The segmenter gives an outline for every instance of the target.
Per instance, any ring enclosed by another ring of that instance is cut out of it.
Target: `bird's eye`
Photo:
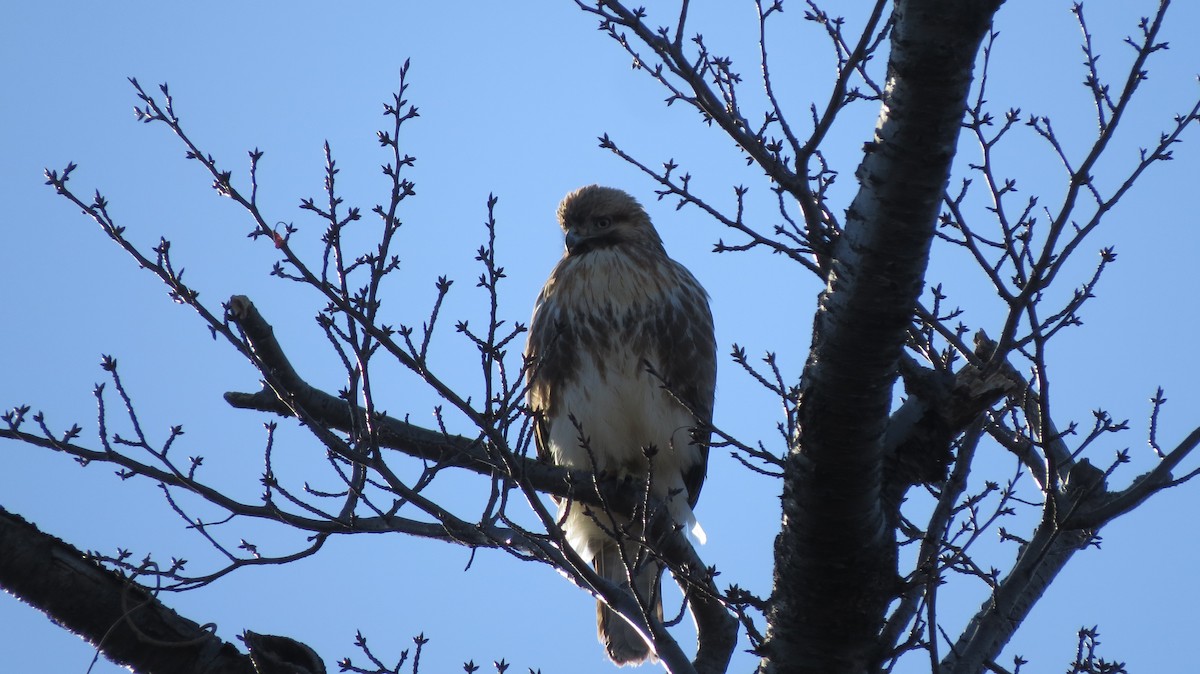
[[[595,219],[595,224],[598,229],[604,229],[608,228],[611,224],[611,219],[607,217],[599,217]]]

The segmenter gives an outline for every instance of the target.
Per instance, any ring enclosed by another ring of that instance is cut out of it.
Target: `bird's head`
[[[559,223],[565,233],[566,253],[570,256],[581,255],[592,250],[625,244],[655,247],[661,250],[662,242],[643,207],[630,195],[617,189],[590,184],[567,195],[560,204],[557,213]]]

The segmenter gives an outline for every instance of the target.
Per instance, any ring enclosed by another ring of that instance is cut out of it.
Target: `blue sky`
[[[9,93],[0,100],[5,150],[0,155],[0,190],[6,205],[0,272],[10,304],[0,352],[0,407],[29,403],[60,429],[76,421],[93,431],[100,354],[115,355],[146,427],[161,438],[172,424],[184,424],[183,452],[204,455],[209,478],[250,501],[258,492],[266,418],[226,407],[222,392],[257,388],[255,372],[103,236],[97,227],[42,184],[41,170],[78,162],[72,185],[84,196],[99,187],[131,239],[148,247],[165,235],[191,283],[214,306],[234,293],[252,297],[310,381],[331,390],[341,386],[340,367],[311,318],[319,307],[299,288],[269,277],[273,251],[246,238],[251,222],[222,198],[164,127],[136,124],[129,75],[150,86],[167,80],[188,133],[241,181],[252,147],[266,151],[259,173],[261,203],[271,219],[295,223],[316,252],[321,223],[297,208],[300,198],[322,195],[322,141],[332,144],[345,200],[366,210],[387,197],[375,133],[404,59],[412,58],[410,100],[422,110],[401,141],[416,163],[417,197],[402,210],[402,272],[391,283],[385,309],[401,322],[420,325],[441,273],[457,279],[445,315],[480,320],[485,315],[473,255],[483,238],[488,193],[498,195],[499,254],[509,273],[502,311],[512,320],[527,320],[535,294],[562,250],[553,210],[565,192],[591,182],[621,186],[646,202],[671,254],[688,265],[712,293],[719,344],[778,350],[783,371],[794,377],[803,365],[818,285],[806,272],[766,254],[713,256],[712,242],[729,235],[698,211],[654,201],[650,182],[596,143],[603,132],[650,166],[674,157],[717,204],[732,204],[731,185],[745,182],[761,197],[767,189],[727,140],[680,106],[664,107],[664,94],[571,3],[239,3],[126,3],[122,9],[75,1],[9,7],[0,64]],[[357,628],[384,654],[394,655],[421,631],[432,639],[423,657],[430,672],[505,658],[521,671],[607,671],[594,635],[592,600],[547,569],[521,565],[499,553],[479,553],[468,572],[465,549],[395,536],[333,540],[319,556],[282,569],[248,569],[199,592],[166,596],[167,603],[232,640],[242,629],[295,636],[332,662],[349,654]],[[1169,399],[1158,434],[1169,448],[1200,422],[1200,359],[1195,350],[1194,256],[1200,245],[1194,193],[1200,158],[1194,129],[1172,163],[1157,165],[1088,246],[1115,245],[1119,255],[1078,329],[1064,334],[1051,353],[1058,420],[1089,424],[1094,407],[1131,420],[1133,431],[1105,440],[1092,461],[1105,464],[1115,451],[1129,446],[1138,461],[1112,481],[1119,486],[1149,468],[1145,432],[1149,396],[1162,384]],[[1104,531],[1103,547],[1078,554],[1006,653],[1023,653],[1033,671],[1065,670],[1079,626],[1100,624],[1104,653],[1139,671],[1175,671],[1187,651],[1198,600],[1200,482],[1165,493]],[[110,471],[7,442],[0,446],[0,504],[82,548],[187,557],[197,572],[217,562],[201,540],[185,531],[150,483],[119,481]],[[1051,115],[1069,150],[1082,149],[1094,127],[1069,2],[1011,2],[1001,10],[990,98],[995,108]],[[701,554],[723,571],[723,581],[769,592],[771,541],[778,524],[777,485],[715,455],[698,513],[711,540]],[[1151,77],[1104,172],[1125,166],[1196,95],[1200,45],[1190,39],[1200,15],[1195,4],[1176,3],[1163,36],[1173,47],[1151,63]],[[85,672],[91,649],[8,596],[0,599],[0,659],[17,671]],[[803,7],[793,2],[777,37],[777,82],[800,120],[809,100],[825,101],[832,68],[821,32],[797,19]],[[777,409],[728,361],[721,362],[716,421],[745,439],[773,442]],[[753,78],[753,8],[695,2],[694,17],[714,50],[726,52]],[[957,250],[937,246],[928,281],[943,282],[972,325],[996,329],[996,304]],[[1093,5],[1089,19],[1114,78],[1132,52],[1119,41],[1155,3]],[[844,208],[875,111],[864,105],[840,123],[825,147],[842,174],[837,209]],[[1023,188],[1053,197],[1061,177],[1044,145],[1021,132],[1004,157]],[[321,451],[283,422],[280,467],[294,483],[323,478]],[[435,399],[397,371],[384,388],[389,412],[429,424]],[[433,356],[448,380],[468,388],[474,383],[469,346],[448,330]],[[283,552],[299,539],[257,524],[231,533]],[[958,612],[973,613],[982,597],[964,588]],[[733,671],[751,670],[753,658],[738,656]],[[992,448],[998,472],[1009,460]],[[118,671],[102,662],[92,672]]]

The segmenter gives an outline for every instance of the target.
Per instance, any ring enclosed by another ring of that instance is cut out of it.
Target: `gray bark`
[[[898,593],[894,520],[884,497],[885,436],[899,359],[922,285],[938,210],[953,159],[978,48],[1000,3],[995,0],[911,0],[896,3],[887,89],[875,135],[857,172],[860,189],[846,216],[846,234],[839,240],[815,320],[813,342],[803,379],[799,419],[800,433],[789,456],[784,485],[782,530],[776,541],[773,601],[762,665],[764,672],[864,672],[873,669],[878,637],[888,604]]]
[[[108,660],[146,674],[253,674],[255,670],[250,658],[192,621],[180,616],[137,585],[87,559],[85,554],[0,507],[0,586],[99,649]]]

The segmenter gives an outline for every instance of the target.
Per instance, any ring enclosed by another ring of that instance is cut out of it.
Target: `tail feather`
[[[619,665],[635,665],[648,661],[655,662],[657,658],[639,633],[619,615],[611,610],[602,602],[597,602],[597,618],[598,636],[612,661]],[[649,559],[636,570],[634,586],[642,599],[652,603],[654,613],[660,621],[664,615],[661,597],[661,565]],[[624,585],[629,582],[619,548],[612,542],[599,547],[592,564],[600,576],[618,585]]]

